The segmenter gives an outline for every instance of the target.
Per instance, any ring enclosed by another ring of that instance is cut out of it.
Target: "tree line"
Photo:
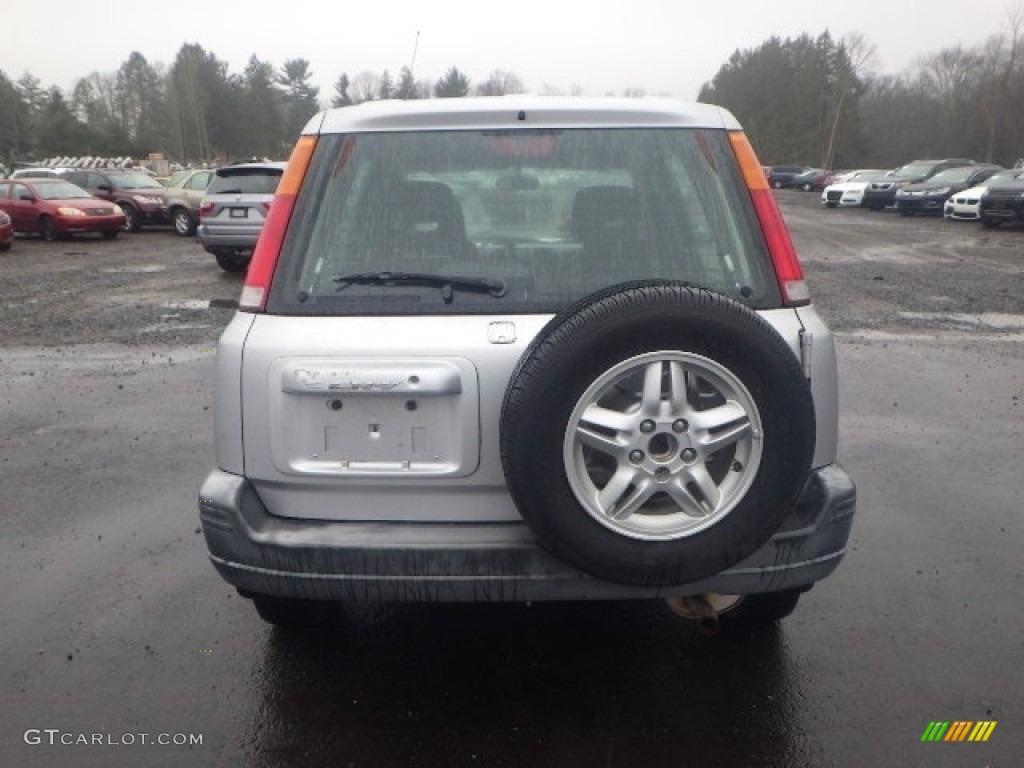
[[[816,37],[771,38],[756,48],[736,51],[703,88],[698,99],[728,107],[743,124],[762,161],[771,164],[801,164],[824,168],[890,168],[917,158],[963,157],[1010,166],[1024,154],[1024,5],[1018,3],[1002,33],[972,47],[957,45],[920,58],[908,71],[898,75],[872,74],[874,47],[859,34],[835,41],[827,30]]]
[[[874,47],[859,34],[837,41],[828,32],[783,39],[772,37],[754,49],[736,50],[699,92],[699,100],[726,106],[739,117],[763,162],[796,163],[830,168],[891,167],[916,157],[958,156],[1009,164],[1024,154],[1024,56],[1021,52],[1024,6],[1018,4],[1003,32],[974,47],[955,46],[926,56],[901,75],[873,74]],[[307,59],[288,59],[279,68],[252,55],[241,73],[230,73],[228,64],[197,43],[183,44],[170,66],[155,65],[134,51],[115,73],[92,73],[78,80],[69,93],[44,85],[27,71],[15,81],[0,69],[0,162],[26,161],[61,155],[130,156],[138,159],[156,151],[181,162],[226,161],[252,157],[285,158],[302,127],[323,106],[343,106],[371,100],[494,95],[525,92],[524,84],[514,73],[498,69],[476,84],[454,65],[436,81],[417,79],[408,66],[397,72],[339,74],[330,95],[322,99]],[[623,95],[643,96],[642,89],[630,88]]]
[[[131,156],[138,159],[157,152],[180,162],[227,160],[254,157],[285,158],[304,124],[322,107],[319,88],[313,84],[309,61],[301,58],[289,59],[279,68],[252,55],[241,73],[229,73],[228,64],[199,44],[183,44],[170,68],[157,67],[136,51],[113,73],[94,72],[78,80],[68,95],[55,86],[46,88],[29,72],[14,81],[0,69],[0,162],[36,160],[54,156]],[[409,99],[447,96],[498,95],[525,90],[516,74],[497,69],[477,85],[454,65],[436,83],[416,79],[409,67],[403,67],[396,79],[387,71],[380,73],[361,72],[350,79],[345,72],[338,77],[329,105],[341,106],[377,99]]]

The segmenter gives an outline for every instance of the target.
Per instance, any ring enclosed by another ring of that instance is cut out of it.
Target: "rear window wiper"
[[[455,289],[489,294],[497,298],[503,297],[506,292],[505,281],[494,278],[480,278],[424,273],[415,273],[382,271],[378,272],[345,274],[334,278],[338,292],[352,285],[369,285],[392,286],[402,285],[419,286],[435,286],[440,288],[444,303],[448,304],[452,302]]]

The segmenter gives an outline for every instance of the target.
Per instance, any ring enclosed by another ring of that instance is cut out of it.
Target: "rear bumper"
[[[863,197],[863,204],[867,207],[886,207],[895,205],[897,188],[891,188],[886,190],[877,190],[869,189],[865,190]]]
[[[979,209],[979,217],[984,219],[1004,221],[1024,221],[1024,207],[1017,208],[1005,207],[987,207],[983,205]]]
[[[808,587],[832,573],[844,554],[855,511],[856,493],[853,482],[837,464],[815,471],[801,498],[777,534],[751,556],[720,574],[686,585],[667,588],[633,588],[596,579],[556,559],[538,547],[524,522],[479,524],[357,523],[289,520],[269,515],[251,485],[242,477],[215,469],[206,479],[199,497],[199,515],[212,562],[224,579],[242,592],[308,599],[360,601],[505,601],[619,599],[707,593],[743,594]]]
[[[942,213],[946,198],[940,197],[917,197],[907,198],[896,197],[895,199],[898,210],[914,213]]]
[[[108,231],[118,231],[124,228],[126,217],[122,216],[111,216],[60,217],[54,219],[57,231],[63,234],[90,233]]]
[[[207,252],[214,253],[219,250],[245,251],[253,252],[262,228],[244,227],[212,227],[201,222],[197,229],[196,237]]]

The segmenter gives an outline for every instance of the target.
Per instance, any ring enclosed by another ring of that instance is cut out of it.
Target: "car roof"
[[[322,112],[311,118],[302,134],[428,130],[618,127],[696,127],[739,130],[741,126],[728,110],[712,105],[668,99],[545,97],[514,95],[510,96],[409,100],[378,100]]]
[[[25,176],[4,180],[8,182],[13,182],[31,185],[46,185],[58,183],[65,184],[72,184],[64,175],[58,175],[56,176],[41,176],[37,177]]]
[[[23,168],[13,171],[10,178],[50,178],[59,177],[75,169],[66,167],[30,167],[28,168]]]
[[[942,159],[928,158],[923,159],[918,159],[907,162],[903,165],[922,164],[957,163],[960,163],[964,165],[976,165],[975,161],[967,158],[946,158]]]
[[[232,175],[235,171],[240,171],[244,172],[252,170],[279,170],[283,171],[287,166],[287,162],[281,161],[275,161],[273,162],[255,162],[241,163],[222,167],[215,170],[216,174],[223,176]]]
[[[954,166],[943,170],[937,176],[952,172],[964,172],[969,171],[973,173],[985,170],[1003,170],[1002,166],[991,164],[983,164],[973,163],[975,164]],[[925,182],[921,182],[921,184],[931,183],[935,177]]]
[[[83,167],[72,169],[72,170],[80,173],[87,172],[110,175],[122,175],[130,173],[141,173],[148,175],[142,168],[104,168]]]

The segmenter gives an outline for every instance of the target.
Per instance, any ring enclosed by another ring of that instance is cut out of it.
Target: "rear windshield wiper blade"
[[[441,289],[442,297],[446,304],[452,303],[454,289],[490,294],[498,299],[506,294],[506,286],[504,280],[493,278],[479,278],[436,274],[381,271],[377,272],[345,274],[334,278],[338,292],[352,285],[370,285],[393,286],[401,285],[422,286],[435,286]]]

